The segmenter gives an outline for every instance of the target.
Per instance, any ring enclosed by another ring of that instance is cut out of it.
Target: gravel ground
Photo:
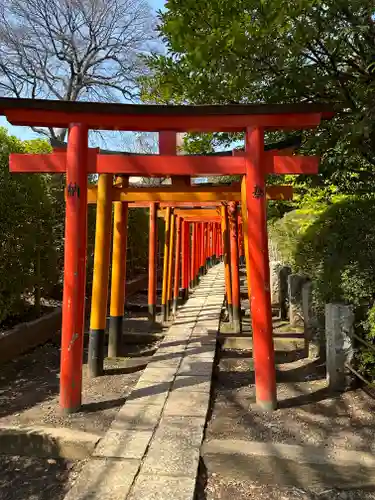
[[[375,500],[375,493],[371,491],[357,490],[352,490],[340,491],[331,489],[316,491],[309,491],[293,487],[280,487],[264,485],[260,485],[253,482],[240,482],[228,480],[216,474],[212,474],[208,478],[204,479],[200,478],[200,482],[197,489],[196,500],[297,500]]]
[[[214,382],[211,417],[206,430],[206,439],[234,439],[312,445],[331,449],[339,447],[374,452],[375,401],[360,389],[352,390],[333,398],[328,395],[324,378],[324,368],[317,363],[309,363],[305,360],[292,357],[289,363],[290,353],[279,353],[277,359],[278,363],[278,396],[281,408],[270,414],[256,411],[253,378],[251,371],[252,360],[248,357],[248,353],[230,351],[221,354]],[[353,490],[340,491],[331,489],[323,491],[309,491],[296,487],[283,487],[263,485],[250,481],[236,481],[211,472],[207,475],[202,468],[198,481],[196,500],[322,500],[375,500],[375,491]]]
[[[0,500],[62,500],[81,470],[84,462],[70,462],[63,460],[57,460],[31,457],[5,456],[0,456]]]
[[[352,389],[342,394],[333,395],[328,393],[325,378],[325,367],[318,361],[313,362],[304,358],[303,341],[290,342],[291,351],[276,352],[279,409],[272,413],[258,412],[255,405],[255,389],[251,353],[243,351],[231,351],[221,352],[213,381],[211,416],[206,429],[206,439],[231,439],[316,446],[327,449],[338,448],[375,452],[375,442],[373,429],[375,428],[375,400],[360,389]],[[269,486],[249,481],[237,481],[206,470],[202,465],[197,486],[196,500],[371,500],[375,500],[375,490],[306,490],[296,487]],[[274,319],[274,331],[280,333],[300,333],[298,329],[290,329],[286,323]],[[250,333],[250,318],[247,311],[243,323],[243,334]],[[220,328],[224,333],[228,326],[223,321]],[[247,301],[242,301],[242,305],[246,308]]]
[[[58,401],[59,383],[60,343],[58,335],[53,340],[1,366],[0,379],[0,425],[44,425],[48,427],[68,427],[98,434],[102,434],[106,431],[119,409],[123,404],[140,376],[147,360],[142,354],[153,352],[157,344],[140,347],[136,345],[125,346],[125,350],[131,358],[121,358],[105,361],[105,375],[94,379],[88,377],[86,363],[83,367],[83,400],[82,411],[68,416],[60,415]],[[146,323],[145,318],[138,314],[133,314],[129,323],[136,326]],[[124,330],[133,331],[126,326]],[[87,345],[84,356],[87,357]]]
[[[236,357],[224,357],[220,359],[213,395],[214,399],[214,411],[207,430],[207,437],[211,439],[229,438],[276,442],[290,444],[302,444],[334,448],[339,447],[370,452],[375,452],[375,443],[373,431],[375,424],[375,401],[360,389],[352,390],[333,396],[327,392],[324,374],[324,367],[317,362],[309,362],[303,359],[282,363],[282,356],[288,360],[289,353],[278,353],[278,391],[279,409],[271,414],[265,414],[255,409],[255,391],[253,374],[250,370],[251,359],[238,357],[238,352]]]

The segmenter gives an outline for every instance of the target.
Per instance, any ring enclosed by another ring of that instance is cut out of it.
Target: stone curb
[[[101,436],[89,433],[66,428],[47,428],[39,426],[2,426],[0,429],[0,446],[1,454],[6,455],[12,455],[57,458],[62,458],[72,460],[80,460],[84,459],[92,454]]]

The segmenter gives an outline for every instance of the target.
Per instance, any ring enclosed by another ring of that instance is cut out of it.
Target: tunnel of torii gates
[[[239,305],[238,260],[238,205],[241,201],[242,230],[247,264],[253,337],[253,349],[257,404],[264,410],[273,410],[277,405],[270,286],[268,244],[266,222],[266,197],[277,198],[281,192],[290,197],[284,188],[265,187],[268,174],[314,174],[318,172],[319,158],[293,155],[287,151],[267,150],[264,145],[264,131],[315,129],[323,120],[333,118],[333,110],[322,104],[238,105],[212,105],[188,106],[108,104],[102,103],[0,98],[0,113],[13,125],[69,129],[66,151],[58,150],[48,154],[11,154],[10,159],[10,172],[66,173],[66,200],[64,278],[60,381],[60,406],[65,413],[77,411],[81,404],[87,242],[87,202],[97,203],[97,217],[92,308],[90,331],[90,370],[93,375],[100,374],[102,367],[103,334],[107,306],[111,210],[114,202],[113,255],[110,312],[113,332],[109,347],[109,356],[117,354],[120,329],[116,326],[124,312],[127,216],[128,206],[150,206],[150,310],[154,316],[156,281],[155,273],[156,221],[158,210],[165,210],[166,230],[163,276],[163,302],[165,319],[172,294],[172,260],[174,248],[171,236],[176,233],[176,248],[182,247],[183,260],[177,259],[177,274],[181,271],[183,291],[195,284],[209,257],[226,254],[226,289],[228,302],[232,302],[232,315],[238,326]],[[104,154],[88,147],[88,130],[106,130],[160,132],[159,155]],[[244,132],[246,148],[231,155],[176,155],[176,132]],[[190,178],[212,175],[242,175],[242,184],[235,186],[191,185]],[[172,177],[172,185],[153,188],[128,187],[128,176]],[[88,188],[88,174],[100,174],[97,188]],[[207,206],[217,210],[220,206],[220,215],[207,214]],[[218,239],[219,223],[224,238]],[[199,215],[194,207],[200,207],[202,211]],[[195,212],[187,214],[188,207]]]

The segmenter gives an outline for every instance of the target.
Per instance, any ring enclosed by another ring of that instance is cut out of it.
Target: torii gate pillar
[[[70,125],[67,151],[66,168],[66,183],[67,187],[65,229],[64,282],[62,322],[60,383],[60,405],[64,413],[71,413],[77,410],[81,405],[82,368],[85,300],[87,237],[87,179],[88,157],[88,128],[81,124],[75,123]]]
[[[250,267],[251,295],[251,302],[250,306],[252,318],[253,338],[253,351],[256,392],[256,400],[259,407],[265,410],[273,410],[277,407],[276,386],[276,373],[274,355],[272,324],[272,313],[270,295],[269,258],[267,230],[265,173],[263,169],[264,151],[264,131],[260,127],[246,130],[246,198],[248,213],[248,232]]]

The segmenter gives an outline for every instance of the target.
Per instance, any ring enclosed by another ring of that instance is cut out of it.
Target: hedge
[[[6,128],[0,128],[0,230],[1,234],[0,255],[0,326],[12,319],[25,315],[26,311],[35,308],[38,316],[40,297],[61,299],[62,287],[64,244],[64,230],[65,212],[64,193],[65,175],[9,174],[9,155],[14,152],[23,153],[45,153],[51,150],[49,143],[43,140],[22,141],[8,134]],[[128,279],[147,270],[148,254],[148,236],[149,218],[147,209],[130,209],[129,213],[128,232]],[[87,292],[89,296],[92,283],[96,209],[92,204],[88,209]],[[159,234],[162,238],[162,222],[159,226]],[[36,304],[31,301],[32,297],[36,298]],[[91,177],[90,182],[96,182]]]
[[[305,274],[312,279],[314,292],[314,305],[318,314],[322,315],[325,303],[338,301],[355,305],[357,330],[369,341],[375,338],[375,198],[343,197],[330,204],[318,203],[314,206],[299,209],[289,213],[270,227],[270,237],[279,250],[282,258],[297,272]],[[375,375],[375,357],[373,353],[362,352],[359,362],[361,370],[371,377]]]

